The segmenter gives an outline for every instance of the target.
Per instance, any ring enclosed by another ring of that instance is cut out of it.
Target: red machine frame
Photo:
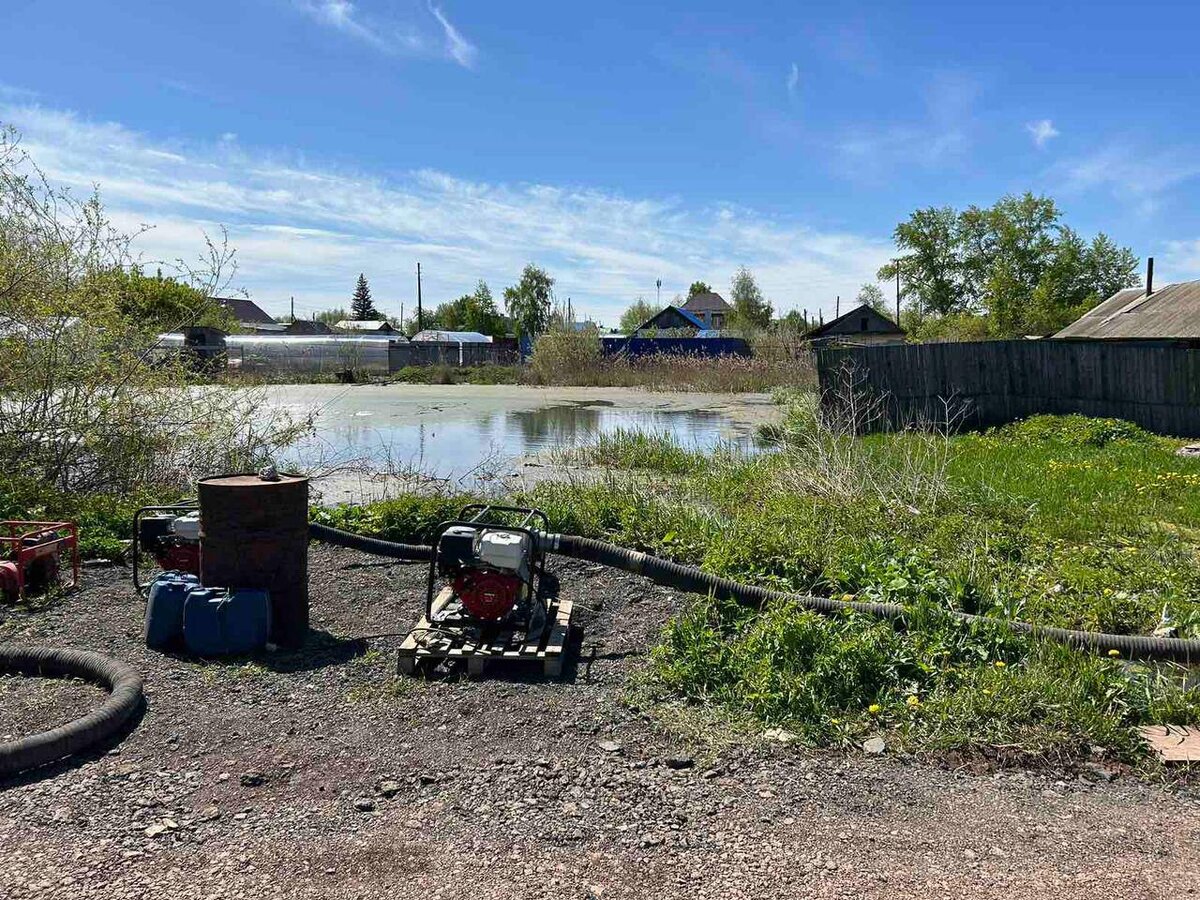
[[[2,520],[0,524],[0,547],[4,557],[15,564],[19,600],[24,600],[27,567],[30,562],[49,555],[58,555],[65,550],[70,550],[73,581],[68,587],[75,590],[80,584],[80,561],[78,545],[78,528],[75,523],[14,520]],[[60,533],[57,538],[28,546],[22,545],[25,539],[49,531]]]

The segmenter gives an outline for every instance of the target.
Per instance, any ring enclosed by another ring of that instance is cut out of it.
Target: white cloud
[[[320,24],[333,28],[350,36],[381,48],[387,48],[387,43],[373,29],[358,19],[355,5],[347,0],[295,0],[295,7]]]
[[[1055,127],[1050,119],[1042,119],[1036,121],[1030,122],[1025,125],[1026,130],[1030,134],[1035,145],[1039,148],[1043,148],[1049,140],[1059,136],[1060,132]]]
[[[916,166],[928,169],[942,168],[962,158],[972,146],[975,129],[974,107],[983,87],[969,72],[948,71],[937,74],[920,89],[920,100],[924,107],[923,114],[905,121],[879,125],[858,126],[843,133],[834,147],[839,157],[839,169],[845,176],[862,181],[879,181],[897,171]]]
[[[477,48],[464,37],[447,18],[439,7],[435,6],[431,3],[429,7],[430,11],[441,25],[444,33],[446,53],[460,65],[468,69],[473,67],[478,53]]]
[[[282,313],[293,294],[301,313],[346,303],[358,272],[366,272],[379,302],[391,313],[413,302],[415,261],[423,262],[426,301],[434,303],[456,297],[484,277],[496,293],[516,280],[523,265],[534,260],[557,277],[556,293],[572,297],[577,309],[611,324],[637,295],[654,296],[655,278],[662,278],[664,299],[684,290],[697,278],[723,287],[738,264],[748,264],[778,309],[832,310],[834,295],[851,296],[892,253],[888,239],[814,229],[797,220],[776,220],[730,204],[701,209],[670,198],[634,198],[602,190],[531,183],[491,184],[465,180],[441,171],[421,170],[390,178],[298,162],[298,154],[252,150],[237,142],[180,145],[157,141],[117,124],[88,122],[65,112],[0,103],[0,119],[16,124],[24,132],[24,146],[53,180],[86,191],[97,183],[114,220],[127,230],[146,222],[155,226],[138,244],[148,261],[195,258],[202,249],[202,234],[227,226],[241,266],[234,286],[246,288],[267,310]]]
[[[1164,284],[1174,281],[1192,280],[1200,278],[1200,238],[1188,240],[1176,240],[1166,242],[1166,250],[1156,282]]]
[[[789,96],[795,98],[799,87],[800,77],[799,69],[797,64],[793,61],[787,80],[787,89]]]
[[[440,35],[432,33],[433,23],[428,20],[402,22],[370,15],[360,10],[359,6],[349,0],[292,0],[293,8],[319,24],[371,46],[384,53],[409,56],[442,57],[449,59],[466,68],[472,68],[478,53],[477,48],[449,21],[440,8],[429,4],[428,10],[440,27]]]
[[[1200,155],[1179,149],[1150,150],[1130,144],[1117,142],[1099,147],[1089,154],[1060,162],[1049,170],[1048,177],[1055,186],[1055,192],[1074,194],[1102,191],[1128,206],[1139,215],[1148,216],[1157,211],[1171,190],[1183,183],[1200,177]]]

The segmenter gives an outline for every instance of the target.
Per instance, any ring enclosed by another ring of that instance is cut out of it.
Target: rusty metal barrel
[[[281,473],[272,480],[256,474],[231,474],[203,479],[197,483],[201,523],[201,582],[210,587],[264,589],[269,592],[272,612],[271,641],[283,647],[299,647],[307,635],[309,614],[307,565],[308,535],[308,478]]]

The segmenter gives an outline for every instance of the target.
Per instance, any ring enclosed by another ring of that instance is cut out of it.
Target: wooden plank
[[[1170,726],[1155,725],[1138,728],[1139,732],[1162,762],[1170,764],[1189,763],[1200,763],[1200,729],[1182,726]]]

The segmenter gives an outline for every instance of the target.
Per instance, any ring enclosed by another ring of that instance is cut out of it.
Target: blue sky
[[[653,298],[660,277],[665,301],[698,277],[725,291],[736,265],[751,266],[776,308],[833,311],[835,296],[850,297],[891,253],[890,231],[916,206],[992,202],[1005,192],[1044,191],[1059,200],[1068,222],[1087,235],[1102,230],[1156,262],[1160,280],[1200,276],[1200,68],[1193,59],[1200,5],[1192,3],[886,3],[716,2],[500,3],[477,0],[209,0],[204,4],[10,0],[0,5],[0,32],[13,36],[0,59],[0,119],[21,129],[26,147],[53,179],[81,190],[97,183],[118,225],[153,224],[137,244],[148,261],[196,257],[205,234],[227,225],[240,262],[235,282],[269,311],[306,313],[347,302],[359,271],[368,274],[377,302],[391,313],[413,308],[415,262],[422,261],[427,303],[451,299],[485,277],[498,295],[530,259],[548,268],[576,308],[610,323],[638,294]]]

